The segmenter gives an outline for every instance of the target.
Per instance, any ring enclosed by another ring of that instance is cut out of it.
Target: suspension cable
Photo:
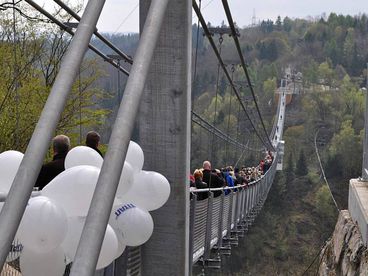
[[[255,105],[262,127],[265,133],[267,138],[267,142],[269,143],[271,149],[273,149],[273,146],[264,124],[260,111],[254,91],[250,78],[241,49],[237,34],[230,10],[227,0],[222,0],[226,15],[228,20],[229,26],[232,32],[232,36],[234,41],[240,58],[241,64],[245,74]]]
[[[26,2],[45,16],[57,25],[63,30],[69,33],[70,35],[74,36],[75,34],[72,30],[53,16],[32,0],[23,0]],[[120,68],[117,63],[113,61],[100,51],[94,46],[90,44],[87,46],[94,52],[112,65],[117,68],[126,75],[129,76],[129,72],[124,68],[120,66]]]
[[[196,44],[195,50],[194,67],[194,71],[192,81],[192,92],[191,107],[191,111],[194,111],[194,102],[193,95],[194,95],[193,91],[195,90],[197,82],[197,65],[198,55],[199,37],[199,29],[200,31],[199,24],[199,20],[198,18],[197,25]],[[200,144],[201,146],[202,137],[201,133],[202,129],[201,127],[200,130]],[[194,131],[193,124],[191,124],[191,133],[195,132]],[[199,0],[199,9],[201,9],[201,6],[202,0]],[[191,145],[191,156],[193,155],[192,152],[193,147]],[[191,120],[193,120],[193,115],[191,112]]]
[[[271,144],[267,144],[264,140],[262,136],[258,133],[257,129],[253,122],[252,122],[239,94],[234,84],[231,80],[230,74],[229,74],[223,61],[212,38],[211,34],[208,29],[205,21],[195,1],[195,0],[192,1],[193,8],[195,11],[200,21],[205,34],[206,35],[221,66],[231,86],[232,87],[237,98],[242,107],[243,110],[251,124],[257,136],[262,142],[265,147],[268,148],[272,149],[273,148]]]
[[[320,157],[317,145],[317,137],[319,130],[320,129],[318,129],[315,134],[314,141],[315,150],[319,164],[319,165],[321,169],[324,180],[327,186],[332,199],[336,208],[339,213],[340,211],[340,210],[335,199],[330,187],[329,182],[328,182],[326,177],[325,174]]]
[[[97,29],[93,32],[96,36],[98,38],[114,51],[121,56],[124,60],[130,64],[134,63],[133,62],[133,58],[123,52],[114,45],[98,32]],[[81,17],[76,13],[62,1],[60,0],[54,0],[54,2],[55,2],[68,13],[78,21],[82,20],[81,19]]]
[[[248,146],[249,142],[245,144],[238,141],[239,140],[234,139],[226,134],[222,131],[217,128],[201,117],[196,113],[192,111],[192,121],[204,129],[211,133],[215,132],[215,135],[219,138],[240,148],[249,149],[247,150],[254,151],[263,151],[263,149],[260,150],[254,149]]]
[[[232,97],[231,93],[230,92],[229,106],[229,110],[227,126],[227,134],[229,134],[230,128],[231,109]],[[229,162],[228,157],[228,144],[226,144],[225,153],[225,162],[227,163]],[[231,78],[233,82],[234,71],[235,73],[235,68],[234,64],[232,64],[231,71]]]
[[[15,83],[14,87],[15,91],[15,101],[16,117],[15,132],[14,130],[15,138],[15,145],[18,150],[19,150],[20,143],[19,130],[19,123],[20,119],[19,108],[20,101],[19,96],[19,82],[18,78],[19,78],[17,54],[17,47],[18,41],[17,37],[16,20],[15,9],[13,9],[13,14],[12,12],[13,18],[13,25],[12,23],[13,31],[13,38],[14,66],[14,74]],[[14,7],[15,5],[15,0],[12,1],[13,5]]]
[[[220,67],[220,63],[218,63],[217,72],[216,84],[215,93],[215,108],[213,118],[213,126],[216,127],[217,115],[217,111],[218,95],[219,85]],[[212,138],[210,159],[213,161],[214,153],[215,149],[216,151],[215,142],[215,137],[213,132]],[[218,49],[220,57],[221,57],[222,50],[222,46],[223,38],[221,34],[220,33],[219,40],[219,44]]]

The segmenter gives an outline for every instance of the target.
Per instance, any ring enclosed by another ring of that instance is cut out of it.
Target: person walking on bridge
[[[102,158],[103,156],[101,152],[98,148],[98,147],[100,143],[100,134],[95,131],[89,131],[86,136],[86,146],[87,146],[93,149],[99,153]]]
[[[66,156],[70,148],[70,140],[68,136],[64,135],[58,135],[53,138],[52,142],[53,152],[53,160],[43,165],[40,172],[34,187],[38,187],[40,191],[53,179],[60,173],[65,170],[64,164]]]
[[[203,164],[203,181],[209,185],[207,186],[211,189],[212,188],[221,188],[225,186],[224,183],[225,185],[224,181],[217,175],[218,174],[212,173],[212,169],[210,161],[204,161]],[[214,197],[220,196],[222,193],[222,191],[214,191]]]

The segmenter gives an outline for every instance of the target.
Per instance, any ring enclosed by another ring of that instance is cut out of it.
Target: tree
[[[332,199],[331,200],[331,195],[326,185],[323,185],[317,192],[315,196],[316,206],[316,208],[319,214],[323,219],[323,221],[328,220],[328,221],[324,223],[330,223],[331,225],[331,218],[332,218],[335,211],[335,210]]]
[[[352,120],[347,120],[342,123],[340,131],[334,135],[329,148],[329,153],[332,159],[333,159],[337,162],[341,163],[342,171],[342,175],[347,178],[351,178],[356,177],[360,175],[362,158],[362,136],[354,133],[354,129],[352,127]]]
[[[331,65],[327,62],[324,62],[320,64],[318,68],[318,73],[320,77],[321,80],[323,80],[323,84],[331,85],[332,84],[332,80],[334,77],[334,72],[330,66]]]
[[[277,18],[276,22],[276,26],[277,30],[280,30],[278,31],[282,30],[282,24],[280,14]]]
[[[262,102],[264,106],[269,103],[273,100],[275,91],[276,91],[277,85],[277,81],[275,77],[267,79],[263,83],[263,93],[261,98],[260,96],[261,104]]]
[[[327,41],[327,43],[325,45],[324,50],[326,54],[331,60],[334,65],[336,65],[341,62],[341,57],[340,48],[338,47],[335,39],[334,39]]]
[[[299,155],[299,157],[297,161],[295,173],[299,176],[304,176],[308,174],[308,170],[307,163],[303,149],[301,149]]]
[[[284,31],[289,32],[291,31],[292,27],[292,21],[289,17],[285,17],[283,20],[283,27]]]
[[[355,38],[354,33],[355,33],[353,28],[349,28],[347,32],[343,46],[343,52],[345,64],[346,67],[351,68],[354,52],[354,44]]]
[[[0,26],[2,33],[0,40],[0,62],[4,65],[0,68],[2,76],[0,83],[0,134],[2,138],[0,142],[0,151],[11,149],[24,151],[28,143],[49,94],[59,68],[60,62],[71,39],[66,37],[64,32],[42,21],[32,22],[23,18],[18,18],[16,28],[16,40],[10,35],[13,31],[12,21],[7,20],[7,11],[0,14]],[[101,91],[92,86],[102,73],[94,59],[86,59],[80,70],[80,77],[75,82],[56,131],[71,136],[72,143],[76,142],[79,135],[79,125],[89,125],[98,126],[105,118],[106,110],[101,109],[94,104],[102,95]]]

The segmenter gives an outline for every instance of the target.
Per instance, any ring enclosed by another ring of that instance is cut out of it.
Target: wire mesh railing
[[[252,224],[264,204],[273,181],[276,169],[277,159],[277,153],[271,166],[265,174],[257,180],[248,184],[239,185],[234,187],[228,187],[212,189],[199,189],[191,188],[192,197],[190,203],[191,203],[190,236],[190,245],[192,261],[193,264],[201,260],[204,262],[210,260],[211,252],[214,248],[220,250],[224,248],[223,241],[237,241],[238,236],[242,236]],[[198,201],[199,193],[208,193],[209,197]],[[214,191],[222,191],[220,196],[214,197]]]
[[[246,184],[233,187],[228,187],[212,189],[196,189],[191,188],[190,213],[190,253],[192,264],[210,259],[211,252],[214,248],[219,250],[224,249],[230,250],[232,244],[237,244],[238,236],[243,236],[250,226],[261,209],[267,197],[270,188],[272,184],[276,169],[277,159],[276,155],[272,165],[264,175],[256,181]],[[111,276],[116,275],[116,271],[123,271],[123,275],[141,275],[141,256],[140,247],[128,247],[124,255],[125,260],[124,269],[118,269],[116,263],[102,271],[96,272],[99,275]],[[20,270],[19,261],[19,257],[24,247],[16,240],[12,243],[6,263],[1,272],[0,276],[13,276],[22,275]],[[69,275],[70,269],[70,265],[68,265],[65,271],[65,276]],[[222,191],[221,195],[214,197],[214,191]]]

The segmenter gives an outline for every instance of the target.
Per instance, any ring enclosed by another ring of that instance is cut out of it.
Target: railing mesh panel
[[[223,210],[224,208],[223,214],[222,221],[223,219],[222,227],[222,231],[227,230],[229,231],[231,229],[228,229],[228,223],[230,207],[230,201],[231,197],[228,195],[224,197],[224,203]]]
[[[208,199],[204,199],[206,200],[197,201],[196,204],[196,209],[194,213],[194,219],[193,248],[193,252],[195,252],[201,248],[204,247],[205,243],[206,224],[207,216],[208,203]]]
[[[216,196],[213,200],[212,213],[211,233],[211,240],[217,237],[218,237],[219,223],[221,212],[221,196],[217,197]]]

